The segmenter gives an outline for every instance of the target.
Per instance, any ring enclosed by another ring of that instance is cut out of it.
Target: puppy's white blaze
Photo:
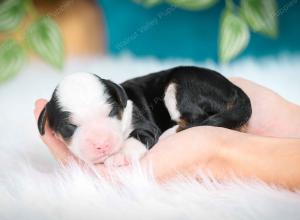
[[[164,100],[166,107],[170,115],[171,119],[177,122],[180,118],[181,116],[180,112],[179,112],[177,107],[176,92],[176,85],[175,83],[171,83],[167,88],[165,93]]]
[[[64,111],[70,111],[80,119],[78,120],[83,120],[88,116],[93,115],[93,113],[99,113],[108,114],[111,110],[111,106],[107,102],[108,96],[105,91],[105,86],[101,82],[95,75],[88,73],[78,73],[67,76],[59,85],[57,89],[57,94],[60,105]]]
[[[84,160],[86,159],[82,157],[82,156],[78,142],[78,140],[73,137],[78,137],[78,133],[81,132],[78,130],[81,128],[79,128],[77,129],[76,129],[72,139],[71,138],[71,142],[68,146],[68,147],[74,155],[83,160]],[[87,160],[86,162],[88,162]]]
[[[122,120],[121,122],[122,126],[122,131],[124,138],[127,138],[132,130],[132,120],[133,108],[133,104],[131,100],[128,100],[127,103],[126,108],[124,110]]]

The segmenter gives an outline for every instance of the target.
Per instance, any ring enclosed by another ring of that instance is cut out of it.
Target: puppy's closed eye
[[[64,124],[59,128],[59,132],[62,136],[62,137],[67,139],[72,137],[77,127],[76,125],[70,124]]]
[[[116,117],[120,120],[122,117],[123,112],[123,108],[118,104],[114,104],[110,113],[109,112],[109,117]]]

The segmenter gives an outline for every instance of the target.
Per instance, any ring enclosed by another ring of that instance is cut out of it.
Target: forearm
[[[289,125],[293,125],[294,129],[294,136],[300,138],[300,105],[295,105],[297,104],[290,103],[291,107],[290,119],[291,124]]]
[[[300,188],[300,139],[261,137],[242,133],[222,128],[204,127],[197,127],[179,133],[157,144],[142,161],[142,165],[147,168],[150,164],[153,170],[154,177],[159,181],[164,181],[177,176],[177,174],[185,175],[195,177],[199,171],[209,171],[216,179],[223,180],[229,178],[233,173],[242,178],[258,178],[268,183],[278,185],[292,189]]]
[[[223,169],[225,169],[224,178],[228,172],[232,172],[241,177],[256,177],[268,183],[283,186],[291,189],[300,188],[300,139],[284,138],[278,138],[262,137],[234,132],[227,136],[225,141],[219,152],[219,157],[222,162]]]

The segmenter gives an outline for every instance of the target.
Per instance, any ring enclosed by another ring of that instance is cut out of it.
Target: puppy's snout
[[[83,124],[77,129],[73,139],[71,147],[74,149],[75,154],[77,154],[86,161],[93,162],[93,163],[97,162],[102,162],[109,156],[120,150],[123,142],[123,137],[118,124],[114,121],[110,120],[110,121],[103,119],[101,120],[99,119],[92,122]]]

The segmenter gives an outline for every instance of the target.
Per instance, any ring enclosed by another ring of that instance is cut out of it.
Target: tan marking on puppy
[[[187,125],[187,122],[183,119],[181,119],[177,122],[178,126],[178,127],[176,131],[179,132],[185,129],[186,129]]]

